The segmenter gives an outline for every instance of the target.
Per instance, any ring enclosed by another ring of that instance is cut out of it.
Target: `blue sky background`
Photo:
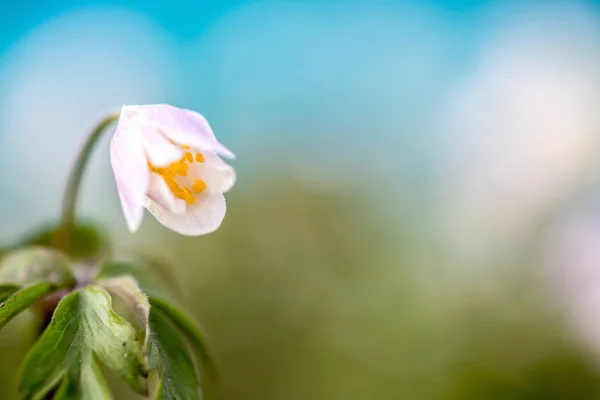
[[[69,0],[5,2],[0,6],[0,145],[2,168],[11,168],[25,154],[38,161],[1,180],[0,189],[6,196],[6,236],[20,220],[27,226],[54,215],[70,163],[93,121],[125,104],[166,102],[203,112],[222,141],[236,152],[240,186],[254,181],[261,170],[293,169],[303,179],[321,182],[335,188],[356,181],[377,202],[402,201],[435,208],[440,198],[459,196],[454,182],[472,182],[475,187],[505,178],[475,179],[470,174],[481,153],[478,146],[502,148],[485,129],[493,125],[470,120],[492,109],[491,119],[510,120],[497,105],[515,103],[495,89],[511,87],[518,98],[523,81],[488,86],[485,76],[497,83],[503,80],[491,75],[539,63],[556,63],[558,76],[585,78],[581,87],[591,87],[593,66],[598,34],[598,5],[591,1],[371,1],[74,1]],[[87,213],[121,221],[112,204],[117,196],[105,189],[112,184],[105,140],[104,149],[96,153],[82,208]],[[473,102],[472,97],[483,96],[474,105],[486,108],[462,114],[452,105]],[[561,85],[549,98],[566,99]],[[546,88],[556,83],[556,76],[548,76]],[[42,206],[35,199],[42,195],[47,199]],[[509,127],[497,137],[508,137]]]
[[[56,15],[77,7],[94,6],[114,6],[134,8],[150,16],[163,28],[167,30],[181,40],[188,40],[193,39],[202,34],[208,26],[237,8],[254,3],[284,3],[291,4],[296,3],[305,5],[311,3],[318,5],[325,3],[335,3],[353,6],[373,6],[382,5],[394,7],[411,3],[403,0],[391,1],[366,0],[334,1],[269,1],[237,0],[208,0],[144,1],[84,1],[62,0],[48,1],[41,0],[37,1],[6,2],[2,5],[3,21],[0,31],[2,35],[1,42],[3,49],[8,46],[21,35],[43,21]],[[489,0],[457,0],[453,1],[437,0],[428,0],[418,3],[460,14],[469,14],[477,11],[493,2]]]

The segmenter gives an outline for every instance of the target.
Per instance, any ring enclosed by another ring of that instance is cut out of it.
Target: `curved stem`
[[[104,118],[95,128],[91,133],[84,145],[77,158],[70,173],[63,199],[60,223],[55,236],[54,246],[66,252],[70,251],[70,244],[75,221],[75,216],[78,197],[84,173],[93,149],[107,127],[112,123],[118,120],[120,113],[115,113]]]

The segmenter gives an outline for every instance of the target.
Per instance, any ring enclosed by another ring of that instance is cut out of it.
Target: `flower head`
[[[136,232],[140,225],[145,207],[163,225],[183,235],[196,236],[212,232],[219,227],[225,215],[226,205],[223,194],[234,185],[236,176],[234,169],[222,160],[219,155],[234,159],[234,154],[218,142],[205,118],[198,113],[164,104],[157,105],[123,106],[116,130],[110,144],[111,163],[126,221],[130,232]]]

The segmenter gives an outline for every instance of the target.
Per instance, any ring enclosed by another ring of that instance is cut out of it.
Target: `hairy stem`
[[[71,240],[75,222],[76,209],[83,176],[92,152],[103,133],[109,125],[118,120],[120,114],[116,113],[107,116],[99,123],[91,133],[80,152],[76,160],[70,173],[66,188],[64,193],[60,223],[54,238],[54,246],[66,252],[70,252]]]

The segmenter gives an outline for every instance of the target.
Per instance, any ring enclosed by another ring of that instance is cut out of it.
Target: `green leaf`
[[[202,398],[199,386],[199,382],[195,366],[186,344],[182,339],[178,331],[165,314],[159,310],[152,309],[150,316],[151,331],[150,348],[151,360],[158,364],[159,381],[156,393],[155,400],[198,400]]]
[[[17,291],[18,291],[20,287],[18,285],[6,284],[0,284],[0,304]]]
[[[40,283],[25,288],[16,292],[9,297],[2,303],[0,303],[0,330],[12,319],[30,306],[56,289],[55,285],[48,283]]]
[[[148,338],[150,305],[148,297],[141,291],[137,282],[131,275],[118,276],[120,277],[102,279],[96,283],[105,289],[112,295],[120,299],[129,314],[135,319],[140,330],[140,338],[144,345],[144,349]]]
[[[80,222],[74,227],[70,242],[69,255],[72,259],[79,260],[94,258],[104,255],[110,252],[110,243],[107,236],[102,229],[90,222]],[[54,245],[53,241],[58,227],[54,222],[29,235],[24,239],[20,241],[19,246],[28,245],[37,245],[51,247]]]
[[[181,288],[174,273],[175,268],[166,261],[158,258],[149,256],[143,253],[138,253],[134,255],[136,263],[142,265],[152,273],[156,280],[160,283],[161,287],[165,287],[176,294],[180,292]]]
[[[96,278],[96,281],[112,277],[131,276],[135,278],[139,286],[147,295],[165,297],[165,291],[159,283],[160,279],[150,269],[135,263],[122,261],[108,261],[103,264]]]
[[[90,286],[71,293],[63,298],[56,309],[49,325],[38,342],[25,358],[20,371],[20,388],[24,399],[39,399],[60,382],[60,387],[55,398],[62,399],[103,400],[110,398],[104,382],[95,365],[95,356],[118,375],[125,380],[139,393],[146,394],[146,371],[141,346],[131,325],[113,312],[110,294],[98,286]]]
[[[31,246],[16,250],[10,253],[0,261],[0,283],[12,284],[22,286],[40,282],[46,282],[54,284],[58,286],[66,286],[74,283],[75,281],[70,263],[62,253],[47,248],[35,246]]]
[[[67,375],[63,382],[54,396],[52,400],[59,400],[86,399],[111,400],[112,396],[98,365],[93,359],[91,363],[83,365],[81,370],[70,371],[71,373]],[[83,385],[80,383],[86,383]]]
[[[182,311],[163,299],[151,296],[150,299],[152,310],[156,309],[165,314],[170,320],[181,332],[189,342],[198,360],[199,364],[203,366],[211,379],[216,379],[218,376],[216,365],[208,349],[208,342],[205,336],[200,329],[194,322],[191,317],[187,315]]]

